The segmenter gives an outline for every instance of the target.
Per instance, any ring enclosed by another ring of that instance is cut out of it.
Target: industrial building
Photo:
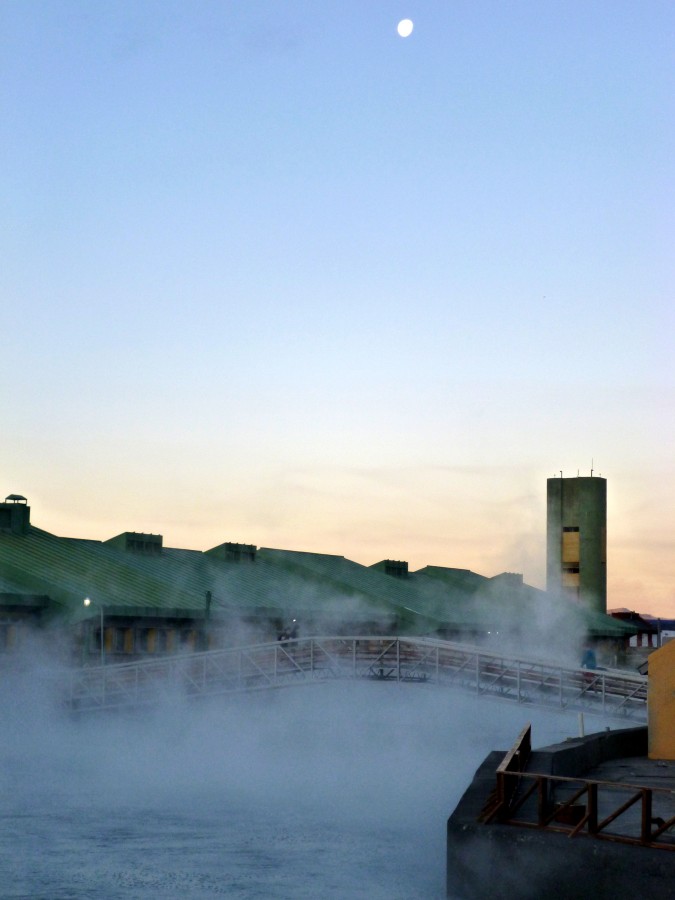
[[[128,531],[104,541],[60,537],[34,526],[26,498],[11,494],[0,507],[0,649],[19,646],[23,636],[34,624],[66,634],[74,662],[88,664],[128,660],[151,654],[166,654],[273,640],[284,634],[350,634],[431,635],[480,644],[509,639],[529,655],[546,654],[558,622],[574,620],[579,633],[605,647],[611,664],[631,627],[609,617],[556,598],[523,582],[522,575],[507,572],[489,578],[465,569],[427,566],[411,573],[405,560],[384,560],[367,567],[338,555],[265,548],[227,541],[203,552],[166,547],[162,535]]]
[[[606,546],[607,542],[607,503],[606,480],[600,477],[563,478],[548,478],[547,483],[547,591],[554,593],[563,592],[598,613],[607,613],[607,599]]]
[[[640,613],[624,608],[608,610],[612,617],[629,625],[634,630],[633,634],[626,635],[623,654],[627,667],[646,672],[649,658],[654,651],[675,640],[675,619],[656,617],[646,613]]]

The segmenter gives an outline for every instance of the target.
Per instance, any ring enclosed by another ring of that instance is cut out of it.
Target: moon
[[[403,38],[410,36],[413,30],[414,26],[412,20],[408,19],[403,19],[398,23],[397,27],[397,31],[399,35]]]

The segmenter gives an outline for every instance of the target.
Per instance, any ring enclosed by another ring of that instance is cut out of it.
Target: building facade
[[[373,635],[432,636],[475,644],[503,642],[506,637],[524,647],[554,646],[559,632],[565,644],[567,631],[554,625],[558,613],[593,642],[622,640],[636,630],[584,606],[562,612],[557,598],[524,583],[522,574],[503,573],[489,577],[468,570],[432,565],[410,572],[407,561],[387,558],[369,567],[340,555],[260,547],[253,544],[226,542],[204,551],[167,547],[161,535],[129,530],[106,540],[60,537],[32,525],[26,499],[13,494],[0,504],[0,652],[18,649],[37,626],[47,641],[57,642],[78,663],[99,665],[152,655],[183,653],[273,641],[288,632],[300,635]]]
[[[588,608],[601,613],[607,612],[606,552],[606,479],[599,477],[576,477],[571,478],[551,478],[547,480],[547,591],[554,593],[563,592],[572,596]]]

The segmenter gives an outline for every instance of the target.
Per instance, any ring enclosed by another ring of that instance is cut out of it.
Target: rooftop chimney
[[[24,496],[17,494],[11,494],[6,497],[4,502],[0,504],[0,531],[7,533],[20,534],[27,534],[30,523],[30,508],[27,504],[27,500]]]

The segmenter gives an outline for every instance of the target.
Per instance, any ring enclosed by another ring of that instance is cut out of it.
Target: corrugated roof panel
[[[362,621],[379,616],[393,616],[408,633],[430,633],[441,627],[457,631],[478,631],[501,622],[525,624],[539,618],[543,603],[551,603],[550,597],[530,586],[489,579],[467,570],[427,567],[400,579],[375,568],[363,566],[342,556],[262,548],[254,561],[233,561],[211,554],[164,547],[160,552],[147,555],[97,541],[61,538],[31,526],[26,535],[0,534],[0,588],[16,593],[47,594],[68,610],[72,619],[92,615],[82,604],[86,596],[111,609],[176,614],[199,616],[205,614],[207,590],[212,593],[212,614],[253,616],[263,611],[281,618],[289,613],[338,619],[341,615]],[[625,635],[628,626],[608,617],[581,611],[592,634]]]

